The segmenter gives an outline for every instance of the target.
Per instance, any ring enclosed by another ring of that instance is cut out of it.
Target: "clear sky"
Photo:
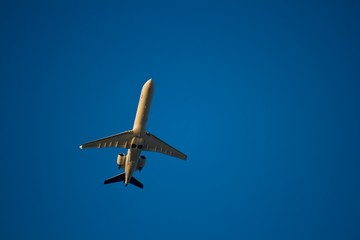
[[[1,113],[0,220],[0,239],[240,239],[360,239],[360,24],[360,5],[355,1],[127,1],[0,1],[0,106]],[[154,80],[155,90],[147,130],[189,155],[186,162],[157,153],[146,153],[147,163],[142,172],[135,175],[145,186],[143,190],[121,184],[103,185],[104,179],[119,173],[115,157],[124,149],[79,149],[79,144],[127,130],[132,127],[141,87],[150,76]]]

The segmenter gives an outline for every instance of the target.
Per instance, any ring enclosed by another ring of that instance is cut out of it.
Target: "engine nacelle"
[[[146,161],[146,157],[142,155],[143,156],[140,156],[138,163],[138,164],[137,168],[140,172],[142,169],[145,165]]]
[[[126,156],[124,153],[119,153],[121,154],[118,154],[117,160],[117,164],[119,169],[122,168],[126,167],[125,166]]]

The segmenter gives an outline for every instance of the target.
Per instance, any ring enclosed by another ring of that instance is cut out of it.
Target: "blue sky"
[[[359,239],[360,205],[360,125],[360,67],[360,5],[354,1],[118,1],[100,2],[2,1],[0,5],[0,63],[1,157],[0,239],[302,239]],[[131,129],[142,84],[150,77],[154,79],[155,91],[147,130],[188,154],[187,162],[156,153],[145,153],[148,158],[145,168],[135,176],[146,185],[144,190],[120,184],[103,185],[103,180],[118,173],[115,156],[123,149],[78,149],[81,143]]]

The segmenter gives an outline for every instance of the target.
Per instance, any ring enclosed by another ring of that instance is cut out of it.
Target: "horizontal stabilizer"
[[[138,187],[143,189],[143,184],[136,179],[137,178],[132,177],[130,180],[130,183]]]
[[[115,176],[105,180],[104,183],[104,184],[108,184],[118,182],[124,182],[125,180],[125,173],[120,173],[122,174],[119,174]],[[143,184],[135,178],[133,177],[131,178],[129,183],[130,183],[138,187],[143,189]]]
[[[124,181],[125,179],[125,173],[120,173],[122,174],[119,174],[115,176],[105,180],[104,183],[105,184],[113,183],[118,182]]]

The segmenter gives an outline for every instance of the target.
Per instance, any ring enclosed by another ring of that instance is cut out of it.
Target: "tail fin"
[[[125,180],[125,173],[120,173],[122,174],[119,174],[115,176],[105,180],[104,183],[104,184],[108,184],[118,182],[124,182]],[[129,183],[130,183],[138,187],[143,189],[143,184],[135,178],[133,177],[131,178]]]

